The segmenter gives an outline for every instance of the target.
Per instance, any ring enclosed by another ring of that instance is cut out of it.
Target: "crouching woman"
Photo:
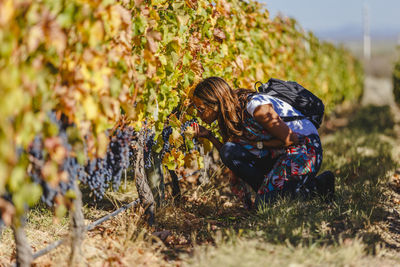
[[[209,77],[198,84],[194,91],[192,101],[201,119],[208,124],[218,121],[219,132],[223,140],[222,144],[207,128],[195,124],[196,136],[209,139],[218,150],[223,163],[231,170],[238,179],[234,184],[234,192],[242,198],[246,197],[245,188],[243,182],[247,183],[257,194],[255,206],[275,201],[278,196],[286,195],[293,196],[299,195],[310,196],[316,193],[322,195],[331,197],[334,190],[334,175],[328,171],[316,177],[316,175],[320,168],[323,156],[321,144],[317,129],[307,118],[285,122],[280,118],[284,116],[302,116],[301,113],[285,102],[277,98],[264,94],[256,94],[253,90],[241,89],[234,90],[220,77]]]

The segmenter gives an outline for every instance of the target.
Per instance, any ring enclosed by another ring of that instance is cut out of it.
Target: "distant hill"
[[[343,26],[339,28],[314,32],[316,36],[317,36],[321,39],[329,41],[338,42],[358,41],[363,39],[363,30],[361,26],[347,25],[348,26]],[[392,28],[387,28],[383,29],[371,29],[371,39],[376,41],[381,40],[385,40],[393,42],[399,42],[400,36],[400,29]]]

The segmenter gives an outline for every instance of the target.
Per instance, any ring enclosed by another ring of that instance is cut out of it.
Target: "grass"
[[[203,247],[197,250],[193,256],[187,258],[188,265],[193,266],[289,266],[391,266],[396,264],[396,261],[388,259],[382,259],[383,255],[374,256],[366,256],[364,252],[365,247],[362,242],[357,239],[352,241],[347,240],[342,242],[337,246],[323,247],[317,245],[303,246],[293,246],[289,244],[279,245],[264,242],[263,240],[250,239],[239,239],[220,244],[217,249],[208,247]]]
[[[281,199],[273,205],[257,211],[247,211],[230,193],[225,170],[219,167],[209,183],[198,186],[188,182],[181,182],[183,194],[181,202],[175,202],[169,194],[166,203],[156,213],[157,224],[153,227],[146,227],[140,216],[142,209],[132,209],[105,223],[88,233],[83,245],[83,266],[178,266],[182,265],[205,266],[251,266],[265,264],[272,266],[392,266],[400,265],[400,207],[400,176],[396,171],[399,166],[398,158],[400,139],[395,129],[397,125],[388,107],[377,107],[369,106],[345,113],[335,120],[346,118],[348,124],[339,128],[331,127],[329,131],[323,130],[324,162],[321,171],[330,169],[336,174],[336,188],[335,201],[330,203],[318,198],[306,201],[298,199]],[[47,242],[65,236],[68,231],[68,219],[64,218],[54,225],[51,212],[39,205],[29,213],[27,231],[32,246],[39,249]],[[84,213],[88,223],[117,208],[135,197],[133,181],[128,181],[127,189],[116,193],[110,193],[105,200],[94,205],[89,198],[84,199]],[[69,250],[68,246],[63,246],[49,254],[36,260],[35,264],[42,266],[65,266]],[[12,232],[8,229],[1,235],[0,252],[0,265],[8,264],[13,256]],[[168,233],[161,239],[151,234],[155,232]]]

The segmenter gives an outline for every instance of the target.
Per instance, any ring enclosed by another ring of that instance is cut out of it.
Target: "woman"
[[[285,123],[280,116],[303,116],[300,112],[281,100],[265,94],[257,94],[253,91],[245,89],[232,90],[228,84],[220,77],[210,77],[198,83],[193,94],[193,104],[202,120],[208,124],[218,121],[220,133],[223,139],[223,144],[207,129],[196,124],[195,128],[197,136],[209,139],[218,150],[223,163],[238,177],[249,185],[257,192],[256,205],[274,201],[278,195],[287,194],[293,196],[297,194],[309,196],[312,192],[331,197],[334,191],[334,175],[328,171],[316,177],[322,162],[322,148],[317,129],[308,119],[297,120]],[[243,188],[234,188],[236,192],[243,197]]]

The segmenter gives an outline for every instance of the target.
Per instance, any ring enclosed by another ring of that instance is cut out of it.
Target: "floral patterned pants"
[[[322,146],[318,135],[312,135],[308,136],[299,136],[301,141],[300,144],[290,146],[283,149],[271,149],[269,157],[264,159],[257,159],[242,146],[236,143],[225,143],[219,152],[222,160],[227,167],[231,169],[234,175],[231,180],[231,186],[234,193],[247,202],[249,193],[246,188],[243,182],[249,183],[257,193],[256,206],[261,202],[269,202],[274,200],[278,195],[287,194],[300,194],[309,192],[314,186],[314,178],[322,165]],[[270,163],[273,162],[272,169]],[[264,164],[259,162],[264,161]]]

